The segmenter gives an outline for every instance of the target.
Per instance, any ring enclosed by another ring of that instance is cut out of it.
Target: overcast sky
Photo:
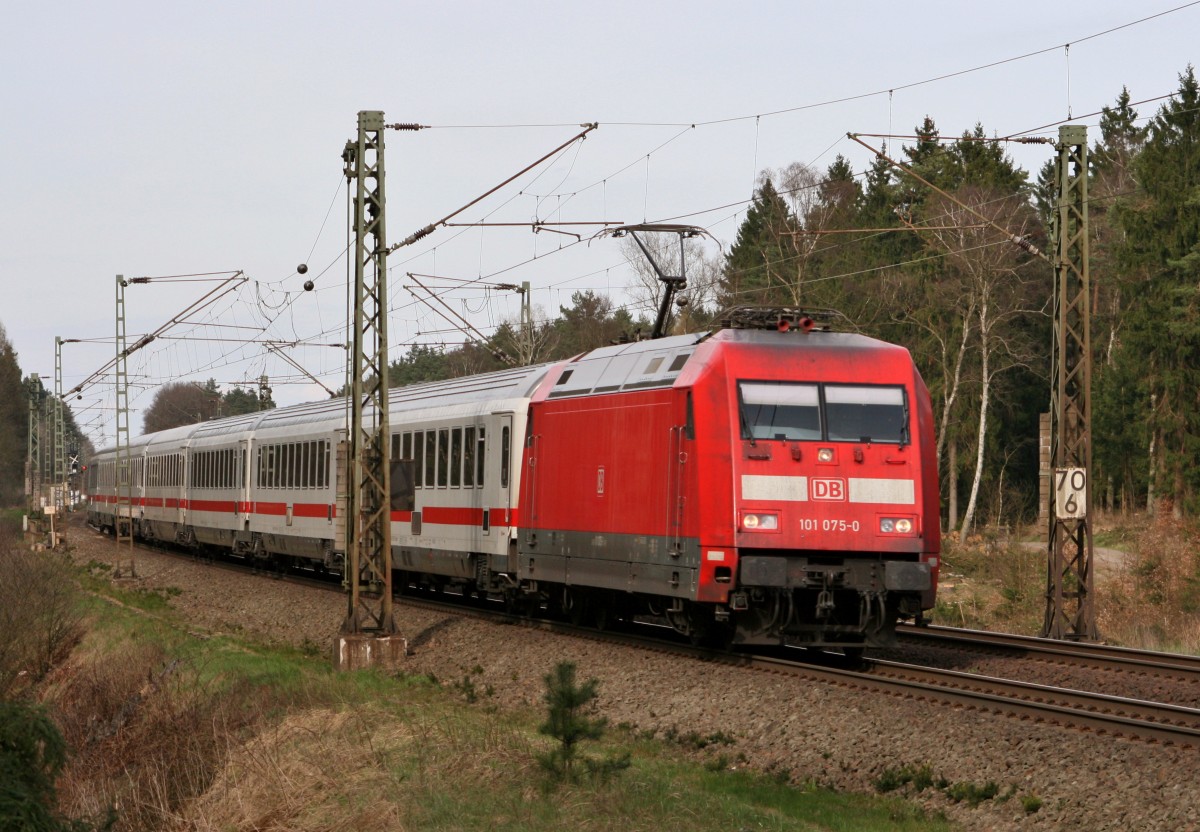
[[[581,122],[600,122],[598,131],[460,217],[463,221],[678,221],[704,226],[728,247],[759,171],[803,161],[823,169],[841,152],[860,173],[870,159],[846,132],[907,134],[929,113],[946,136],[982,123],[989,134],[1008,135],[1075,116],[1097,135],[1095,113],[1127,86],[1135,101],[1170,94],[1197,51],[1200,5],[1171,2],[745,2],[546,2],[168,3],[160,2],[6,3],[0,53],[0,271],[5,289],[0,318],[25,370],[54,381],[54,338],[99,340],[63,346],[64,390],[81,382],[113,356],[115,278],[243,271],[249,280],[214,303],[130,359],[132,408],[147,408],[157,385],[176,379],[216,379],[224,388],[267,374],[280,405],[322,398],[324,390],[252,338],[300,343],[284,351],[331,389],[343,382],[345,317],[346,192],[340,155],[361,110],[383,110],[389,122],[418,122],[434,129],[386,133],[388,240],[394,242],[463,205],[579,132]],[[389,257],[393,359],[410,343],[461,342],[463,337],[411,296],[409,273],[533,285],[533,306],[552,316],[579,289],[611,291],[619,304],[631,273],[616,242],[511,228],[444,229]],[[158,282],[126,289],[129,341],[164,324],[219,284]],[[485,332],[520,313],[516,293],[477,286],[445,295],[448,304]],[[70,403],[98,445],[113,440],[112,386],[101,382]],[[1014,145],[1011,154],[1034,175],[1051,149]],[[919,82],[998,62],[995,66],[923,84]],[[1138,107],[1148,118],[1158,103]]]

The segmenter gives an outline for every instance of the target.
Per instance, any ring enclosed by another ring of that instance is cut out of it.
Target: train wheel
[[[862,661],[865,649],[863,646],[847,646],[842,648],[843,653],[847,659],[854,663],[858,663]]]
[[[737,628],[730,619],[718,620],[715,615],[715,610],[711,606],[696,604],[688,604],[683,614],[684,618],[682,622],[671,621],[676,629],[680,629],[679,624],[683,623],[686,628],[685,633],[693,646],[716,650],[728,650],[732,645]]]
[[[564,593],[564,610],[570,623],[575,626],[584,626],[588,621],[588,615],[591,604],[587,595],[577,590],[566,589]]]

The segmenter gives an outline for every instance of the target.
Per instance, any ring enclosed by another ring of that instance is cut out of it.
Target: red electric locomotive
[[[928,392],[906,349],[858,335],[820,331],[808,320],[786,315],[772,317],[771,328],[734,328],[599,349],[553,368],[532,398],[521,485],[518,577],[526,586],[563,587],[563,606],[575,617],[605,619],[647,612],[662,614],[675,628],[701,642],[784,643],[841,647],[849,652],[890,641],[898,617],[918,617],[934,604],[940,537],[933,422]]]

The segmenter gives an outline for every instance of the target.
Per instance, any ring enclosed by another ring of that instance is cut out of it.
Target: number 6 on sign
[[[1081,519],[1086,517],[1086,507],[1087,473],[1085,468],[1060,468],[1055,471],[1055,515],[1057,519]]]

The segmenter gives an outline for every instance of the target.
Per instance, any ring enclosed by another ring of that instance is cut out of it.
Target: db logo
[[[812,478],[810,482],[810,495],[812,500],[837,501],[844,501],[846,497],[845,480],[838,478]]]

